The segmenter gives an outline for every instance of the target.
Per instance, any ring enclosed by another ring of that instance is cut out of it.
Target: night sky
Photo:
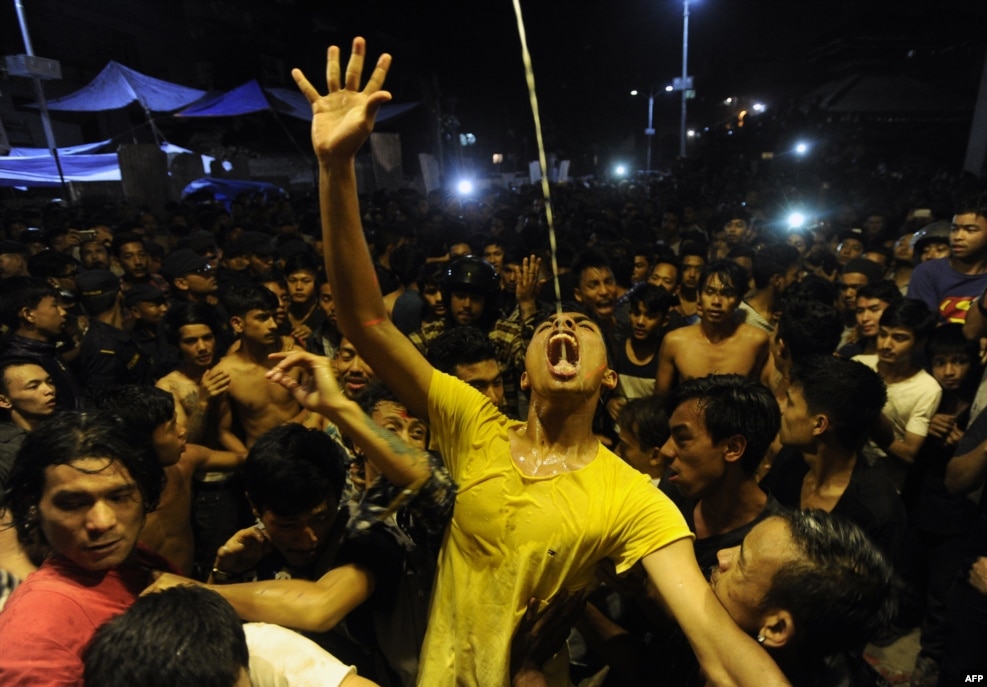
[[[330,3],[325,0],[221,0],[210,4],[259,17],[243,30],[209,31],[197,38],[175,34],[166,54],[137,49],[141,62],[134,67],[166,79],[171,60],[206,59],[215,63],[210,83],[184,83],[202,88],[230,89],[253,77],[268,85],[290,86],[289,68],[299,65],[317,85],[323,85],[325,46],[332,41],[347,46],[352,35],[365,35],[372,58],[385,49],[395,55],[389,86],[397,102],[422,101],[424,115],[410,124],[427,129],[427,111],[436,109],[457,116],[460,131],[474,133],[485,151],[514,147],[533,157],[533,132],[512,0],[362,0]],[[690,119],[707,126],[723,116],[721,101],[730,94],[779,104],[832,79],[858,71],[906,72],[928,80],[947,80],[972,101],[983,64],[987,2],[979,0],[694,0],[690,1],[689,70],[695,78],[697,99],[690,103]],[[679,99],[662,90],[682,69],[682,0],[524,0],[523,9],[548,144],[564,155],[577,148],[601,153],[640,138],[647,121],[647,97],[629,95],[630,90],[656,89],[655,125],[661,129],[677,128]],[[86,32],[84,7],[114,7],[116,12],[168,12],[180,3],[81,0],[64,6],[81,14],[48,31],[36,1],[26,0],[38,54],[72,61],[61,32]],[[111,58],[127,63],[134,58],[113,41],[94,40],[88,47],[87,66],[94,73]],[[22,52],[11,1],[0,4],[0,32],[6,53]],[[258,54],[277,53],[279,68],[262,70]],[[152,18],[144,24],[153,32],[159,24]]]

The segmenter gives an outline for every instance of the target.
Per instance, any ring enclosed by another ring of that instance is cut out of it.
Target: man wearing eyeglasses
[[[985,308],[981,299],[976,298],[987,288],[987,195],[982,194],[957,207],[953,217],[949,235],[950,257],[926,261],[916,266],[909,285],[907,297],[924,301],[932,311],[937,313],[941,322],[965,322],[968,311],[973,307]]]
[[[173,301],[198,302],[215,305],[218,286],[215,273],[207,258],[188,248],[182,248],[171,253],[164,260],[161,270],[171,287]]]

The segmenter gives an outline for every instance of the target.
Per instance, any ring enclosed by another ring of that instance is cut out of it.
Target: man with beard
[[[734,316],[746,288],[747,276],[744,269],[731,260],[718,260],[708,264],[700,283],[700,321],[696,324],[674,330],[666,335],[660,348],[655,393],[664,398],[677,383],[690,379],[704,377],[710,374],[738,374],[758,379],[769,354],[769,338],[766,332],[744,323],[737,322]]]

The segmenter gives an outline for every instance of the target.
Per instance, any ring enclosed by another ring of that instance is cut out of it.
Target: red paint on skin
[[[364,327],[368,327],[375,326],[383,322],[385,318],[381,317],[382,318],[378,318],[364,322],[362,325]]]
[[[587,379],[600,372],[604,371],[606,368],[606,363],[602,363],[600,367],[593,371],[588,372],[585,376]]]

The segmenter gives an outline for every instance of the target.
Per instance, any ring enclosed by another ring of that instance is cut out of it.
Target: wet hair
[[[440,335],[435,338],[429,346],[428,355],[428,361],[436,369],[445,373],[455,375],[456,365],[468,365],[496,359],[497,355],[492,342],[486,333],[473,326],[463,326],[444,330]]]
[[[660,447],[667,441],[670,435],[668,416],[663,408],[662,400],[656,396],[646,396],[629,400],[620,410],[617,423],[622,428],[627,430],[636,439],[642,450],[647,451]]]
[[[718,277],[723,285],[734,290],[738,299],[743,297],[747,291],[748,277],[746,270],[732,259],[726,258],[706,263],[699,284],[700,291],[705,288],[710,278],[714,276]]]
[[[165,482],[164,469],[150,451],[133,443],[124,423],[119,417],[104,411],[87,412],[66,411],[57,413],[29,433],[17,454],[7,483],[8,488],[4,502],[12,517],[20,541],[26,545],[45,539],[39,526],[37,510],[44,489],[47,467],[66,465],[85,458],[104,458],[122,464],[136,484],[141,494],[145,513],[151,512],[157,507]]]
[[[927,340],[936,325],[936,317],[924,302],[916,299],[905,298],[898,302],[890,305],[882,313],[879,326],[891,328],[901,328],[910,330],[917,341]]]
[[[810,412],[824,414],[828,417],[830,427],[836,438],[844,447],[856,450],[862,446],[871,427],[877,422],[887,399],[886,388],[878,373],[860,362],[835,358],[830,355],[820,355],[799,361],[793,368],[791,383],[801,391]]]
[[[23,308],[34,309],[47,297],[59,298],[59,292],[43,279],[32,276],[17,276],[4,279],[0,291],[0,322],[15,331],[20,325],[20,312]]]
[[[647,282],[637,287],[630,296],[628,300],[632,313],[636,312],[638,304],[643,304],[648,315],[665,317],[675,301],[675,297],[663,287]]]
[[[249,669],[249,652],[243,626],[232,606],[216,592],[199,586],[178,586],[140,597],[122,614],[98,628],[83,653],[85,687],[174,687],[178,685],[194,685],[198,687],[234,687],[243,669]]]
[[[345,480],[345,465],[347,458],[344,449],[324,432],[294,423],[288,423],[272,429],[260,436],[251,448],[241,468],[247,496],[260,514],[269,511],[283,517],[291,517],[316,507],[331,497],[338,504]]]
[[[776,335],[785,345],[792,360],[799,361],[814,355],[828,355],[833,353],[839,344],[844,329],[842,316],[834,306],[817,301],[796,299],[784,301],[782,313],[777,326]]]
[[[883,554],[857,525],[820,510],[793,510],[776,515],[785,521],[799,554],[795,560],[787,562],[773,576],[772,583],[760,605],[761,610],[784,609],[792,615],[796,632],[797,648],[820,657],[842,651],[858,651],[891,621],[896,604],[892,592],[893,571]]]
[[[176,347],[181,337],[180,332],[182,327],[190,325],[206,325],[218,339],[223,330],[220,324],[218,315],[214,307],[206,303],[190,302],[182,302],[174,305],[167,311],[164,317],[164,335],[169,344]]]
[[[665,411],[670,418],[677,407],[689,401],[696,400],[705,428],[714,444],[737,435],[743,436],[747,444],[739,463],[746,474],[753,475],[779,430],[780,426],[780,414],[778,402],[767,388],[758,382],[740,375],[711,375],[686,381],[673,389],[665,402]]]
[[[752,276],[756,289],[764,289],[774,275],[784,276],[788,270],[799,263],[799,253],[794,247],[786,243],[773,243],[765,246],[755,253],[752,259]]]
[[[251,310],[260,310],[274,313],[279,308],[279,301],[277,296],[259,283],[251,283],[249,284],[235,284],[228,287],[222,297],[223,302],[231,316],[245,317]]]
[[[172,394],[162,389],[147,385],[113,385],[100,392],[96,401],[98,407],[116,415],[124,421],[128,432],[134,442],[150,446],[151,436],[155,430],[175,417],[175,403]]]

